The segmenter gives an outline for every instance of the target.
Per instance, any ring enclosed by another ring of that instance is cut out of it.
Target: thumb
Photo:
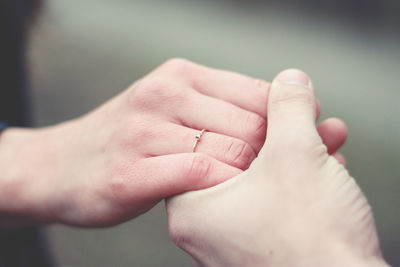
[[[280,145],[285,144],[290,145],[294,143],[300,145],[302,138],[310,138],[310,135],[318,136],[315,123],[317,110],[317,103],[313,86],[309,77],[302,71],[294,69],[289,69],[278,74],[271,85],[268,101],[268,128],[266,144],[271,143]]]
[[[302,133],[305,131],[316,131],[315,122],[317,106],[314,89],[310,78],[302,71],[294,69],[290,69],[279,73],[272,83],[268,103],[268,131],[271,136],[276,135],[285,137],[285,135],[299,132]]]

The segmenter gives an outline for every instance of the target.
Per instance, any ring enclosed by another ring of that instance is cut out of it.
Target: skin
[[[271,86],[268,102],[268,129],[266,141],[258,156],[247,170],[230,180],[212,188],[186,193],[169,199],[167,205],[170,234],[175,243],[191,255],[194,266],[247,266],[302,267],[325,266],[329,267],[350,266],[387,266],[382,257],[370,205],[355,181],[336,157],[332,156],[332,140],[326,139],[324,144],[322,139],[326,134],[318,134],[322,127],[324,132],[334,125],[316,127],[315,120],[317,109],[314,89],[307,74],[297,70],[288,70],[279,74]]]
[[[118,95],[90,113],[79,118],[49,127],[37,129],[8,128],[0,136],[0,168],[2,172],[0,179],[0,224],[5,227],[29,223],[47,223],[54,222],[85,227],[100,227],[114,225],[136,217],[147,211],[164,198],[185,192],[211,187],[239,174],[249,166],[260,150],[264,142],[267,124],[267,104],[269,83],[232,72],[212,69],[180,59],[173,59],[165,63]],[[346,127],[340,120],[332,119],[321,123],[319,133],[326,141],[332,155],[342,145],[347,135]],[[196,149],[196,153],[191,152],[196,134],[203,128],[207,129]]]

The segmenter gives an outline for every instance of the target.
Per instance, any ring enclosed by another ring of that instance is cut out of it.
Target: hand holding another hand
[[[163,198],[188,191],[211,187],[239,174],[248,167],[263,145],[267,124],[267,103],[269,83],[236,73],[208,68],[180,59],[174,59],[165,63],[117,96],[83,117],[50,127],[35,129],[9,128],[0,135],[0,166],[2,173],[0,180],[0,225],[39,222],[54,222],[89,227],[114,225],[136,217],[150,209]],[[319,126],[318,131],[333,154],[344,141],[346,132],[342,122],[328,119]],[[196,148],[196,153],[192,153],[195,136],[203,129],[207,129]]]
[[[169,199],[167,203],[170,233],[176,244],[191,255],[195,266],[272,266],[276,267],[317,266],[387,266],[382,258],[370,205],[353,178],[348,173],[335,157],[329,155],[328,150],[319,136],[315,123],[317,109],[314,90],[309,78],[302,72],[292,70],[283,72],[275,79],[271,87],[268,102],[268,129],[266,141],[258,156],[247,170],[232,179],[212,188],[183,194]]]

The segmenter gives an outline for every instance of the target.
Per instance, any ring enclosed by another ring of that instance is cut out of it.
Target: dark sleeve
[[[25,126],[29,124],[30,120],[29,106],[27,92],[28,88],[25,62],[26,40],[29,27],[30,16],[34,9],[33,0],[2,0],[0,3],[0,64],[0,121],[6,121],[12,125]]]
[[[49,255],[47,253],[46,243],[43,237],[42,231],[39,228],[33,227],[14,230],[0,231],[0,267],[44,267],[51,266]]]
[[[27,19],[32,15],[35,0],[1,0],[0,3],[0,114],[0,121],[7,121],[10,125],[19,126],[28,126],[30,123],[30,116],[28,99],[28,86],[25,62],[25,49],[27,34],[28,23]],[[29,227],[15,230],[7,229],[0,229],[0,267],[29,267],[34,266],[43,267],[52,266],[50,259],[47,253],[46,245],[41,229],[36,227]]]

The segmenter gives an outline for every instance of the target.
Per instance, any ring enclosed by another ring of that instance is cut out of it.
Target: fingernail
[[[295,69],[288,69],[278,74],[274,81],[277,81],[282,84],[295,85],[310,88],[312,87],[312,83],[309,77],[303,72],[299,70]]]

